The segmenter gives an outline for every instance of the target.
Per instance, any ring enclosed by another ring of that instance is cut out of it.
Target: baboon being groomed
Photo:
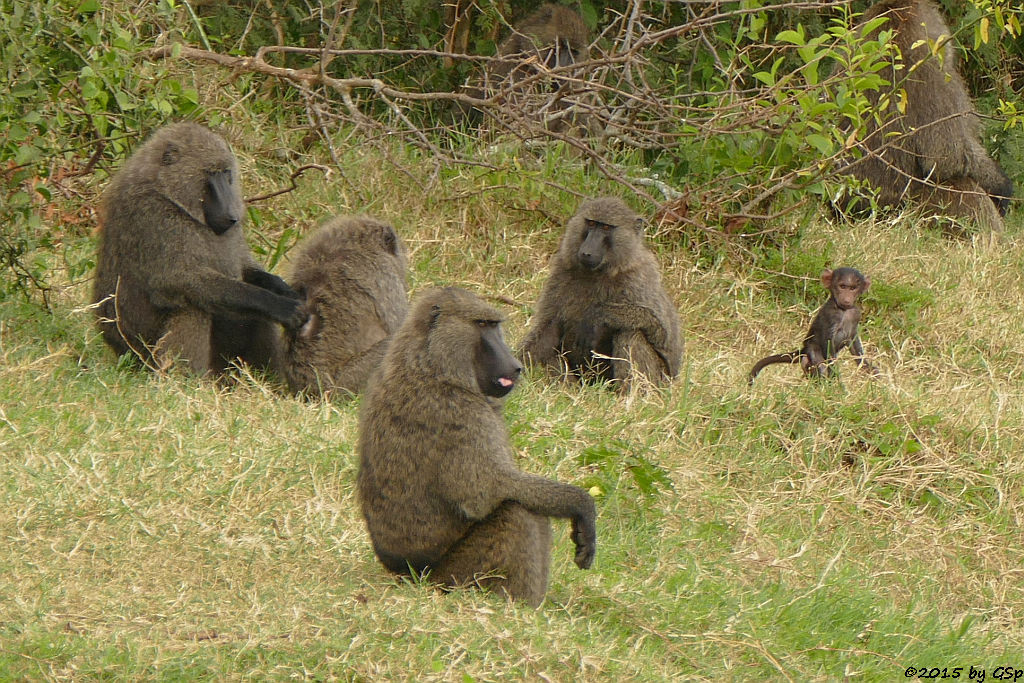
[[[197,374],[219,373],[238,358],[262,368],[269,367],[278,352],[279,323],[292,330],[301,327],[307,319],[297,294],[282,280],[257,266],[240,229],[244,213],[236,158],[222,137],[195,123],[176,123],[160,129],[130,157],[103,194],[100,206],[101,227],[93,299],[103,339],[120,355],[133,351],[148,366],[165,370],[176,358]]]
[[[618,198],[605,197],[585,201],[575,216],[569,221],[558,251],[551,259],[549,276],[536,307],[530,329],[521,347],[521,356],[528,362],[544,366],[563,366],[578,376],[626,383],[632,375],[639,374],[656,383],[669,380],[678,374],[683,346],[678,313],[662,284],[657,261],[644,244],[644,221]]]
[[[448,587],[475,585],[499,591],[535,606],[542,602],[548,585],[551,536],[549,517],[570,519],[577,566],[590,568],[596,549],[595,504],[585,489],[519,471],[501,410],[504,396],[514,387],[522,368],[502,339],[500,313],[477,296],[458,288],[430,289],[418,297],[387,351],[379,376],[368,389],[360,415],[358,496],[376,556],[388,570],[400,575],[427,573],[429,580]]]
[[[892,31],[892,41],[898,52],[878,74],[890,84],[867,94],[882,123],[869,116],[865,138],[858,145],[863,157],[853,160],[848,172],[877,191],[878,206],[897,206],[907,198],[943,215],[968,218],[987,228],[999,229],[1013,193],[1013,183],[981,145],[978,117],[956,65],[956,57],[951,32],[932,0],[882,0],[864,12],[863,23],[883,16],[889,19],[867,36],[876,40],[882,31]],[[839,202],[840,207],[858,211],[866,205],[864,199],[852,195]],[[933,55],[931,46],[939,46],[941,55]]]
[[[364,389],[370,376],[380,363],[390,339],[405,317],[408,307],[406,283],[406,251],[392,225],[367,217],[335,217],[299,245],[292,259],[290,283],[303,299],[311,318],[302,328],[286,333],[282,369],[291,390],[311,395],[332,392],[358,393]]]

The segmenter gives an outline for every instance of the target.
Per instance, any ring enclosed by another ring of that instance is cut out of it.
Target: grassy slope
[[[12,301],[0,303],[0,667],[3,677],[339,677],[496,680],[511,675],[556,679],[706,677],[901,678],[904,668],[1010,665],[1024,643],[1022,399],[1022,229],[1019,209],[1004,237],[956,241],[906,222],[834,226],[820,218],[753,262],[690,235],[661,234],[655,240],[668,286],[682,313],[687,342],[683,375],[667,390],[619,395],[529,378],[508,403],[508,423],[525,469],[599,489],[599,556],[592,572],[572,566],[566,524],[557,523],[550,600],[536,612],[472,590],[448,595],[391,580],[374,560],[354,499],[356,402],[331,404],[283,399],[251,377],[230,390],[179,376],[160,377],[117,367],[82,309],[91,282],[66,282],[55,295],[54,318]],[[286,225],[306,233],[332,212],[371,212],[393,221],[413,251],[411,285],[455,283],[510,300],[508,336],[521,338],[561,226],[577,202],[546,187],[532,174],[484,177],[466,172],[424,191],[366,150],[351,150],[344,179],[306,179],[300,190],[260,205],[258,230],[272,242]],[[805,383],[794,368],[772,367],[747,389],[744,374],[758,356],[796,346],[823,294],[813,277],[824,265],[856,265],[873,278],[862,337],[884,374],[872,382],[844,362],[841,383]],[[285,170],[263,165],[277,139],[256,123],[234,140],[253,193],[284,184]],[[565,160],[541,175],[591,194],[609,189]],[[651,473],[668,475],[673,488],[643,486]],[[404,160],[418,181],[428,170],[423,162]]]

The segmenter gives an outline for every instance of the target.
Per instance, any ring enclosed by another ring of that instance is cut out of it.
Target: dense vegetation
[[[864,3],[582,3],[583,16],[606,31],[588,78],[602,85],[603,100],[630,113],[615,135],[581,141],[534,128],[464,120],[449,94],[480,64],[446,57],[446,18],[438,3],[168,2],[139,3],[0,0],[0,268],[0,678],[497,678],[891,678],[915,669],[1024,667],[1021,525],[1024,520],[1024,349],[1021,209],[1010,211],[1005,234],[946,234],[909,214],[842,223],[821,207],[833,184],[823,160],[842,152],[838,115],[859,115],[881,45],[862,42],[848,26]],[[593,571],[575,570],[565,524],[557,524],[550,600],[536,612],[475,591],[447,595],[390,579],[373,558],[353,496],[356,401],[327,403],[282,398],[268,379],[244,375],[230,388],[176,375],[156,376],[119,364],[102,344],[88,309],[98,194],[126,156],[154,127],[185,117],[217,127],[232,141],[250,198],[296,188],[249,204],[249,241],[265,265],[283,274],[289,248],[330,214],[366,212],[392,221],[412,250],[410,285],[458,284],[505,303],[513,343],[522,336],[562,225],[583,195],[618,194],[652,217],[651,237],[688,338],[682,375],[669,389],[621,394],[529,376],[509,401],[506,416],[524,468],[590,488],[599,496],[599,553]],[[964,73],[987,119],[985,143],[1021,187],[1024,182],[1024,51],[1016,2],[942,2],[964,48]],[[854,265],[872,277],[861,336],[883,376],[872,381],[845,361],[838,382],[805,383],[794,368],[772,367],[749,389],[744,374],[758,356],[795,347],[822,295],[817,273],[835,265]],[[502,31],[498,2],[477,2],[469,48],[488,55]],[[316,48],[329,41],[339,52],[264,52],[265,45]],[[387,87],[351,83],[372,76]],[[829,105],[840,91],[848,108]]]

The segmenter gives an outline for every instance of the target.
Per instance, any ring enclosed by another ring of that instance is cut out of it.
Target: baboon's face
[[[499,398],[505,396],[513,389],[523,367],[514,356],[504,340],[499,321],[493,320],[482,319],[473,321],[479,336],[474,361],[478,386],[484,395]]]
[[[580,265],[590,270],[599,270],[606,264],[608,255],[612,247],[616,226],[586,218],[584,222],[583,236],[577,255]]]
[[[1014,193],[1014,182],[1004,173],[1002,173],[1002,183],[996,188],[996,194],[992,196],[992,200],[1001,216],[1005,216],[1011,205],[1011,199]]]
[[[870,280],[852,268],[840,268],[833,272],[826,271],[822,276],[822,280],[830,290],[840,309],[846,310],[855,306],[860,295],[866,291],[870,285]]]
[[[237,224],[242,219],[238,212],[238,203],[236,199],[239,191],[235,183],[234,172],[230,169],[206,171],[206,180],[203,199],[203,209],[205,222],[215,234],[222,234]]]
[[[572,48],[567,40],[561,39],[553,47],[548,50],[544,59],[545,65],[549,68],[566,67],[582,60],[582,52]]]

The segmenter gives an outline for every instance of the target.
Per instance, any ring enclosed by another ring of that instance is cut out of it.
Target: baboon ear
[[[298,333],[298,338],[307,341],[319,335],[322,325],[322,320],[319,311],[314,311]]]
[[[833,272],[831,269],[825,269],[821,274],[820,279],[823,285],[827,288],[831,288]]]
[[[646,221],[641,217],[637,217],[634,222],[634,228],[636,232],[642,235],[645,231],[645,225]]]
[[[863,280],[863,287],[862,292],[865,292],[869,289],[871,282],[870,278],[864,275]]]
[[[383,225],[381,231],[381,237],[382,243],[387,251],[393,255],[397,255],[398,251],[398,239],[393,227],[389,225]]]
[[[176,143],[171,142],[167,144],[162,154],[161,163],[164,165],[173,165],[180,159],[180,150]]]
[[[431,312],[429,324],[430,329],[434,328],[441,313],[441,309],[439,305],[435,304],[431,306]]]

